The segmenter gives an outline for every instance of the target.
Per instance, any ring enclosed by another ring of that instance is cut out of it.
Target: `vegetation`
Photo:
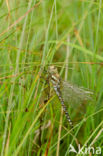
[[[42,155],[49,156],[63,156],[82,155],[85,149],[92,146],[95,150],[95,153],[91,148],[90,153],[85,155],[97,155],[97,147],[100,147],[103,155],[103,115],[102,117],[103,109],[103,67],[102,69],[103,61],[103,28],[102,30],[103,23],[103,19],[102,15],[103,5],[101,0],[96,1],[90,0],[64,0],[60,1],[60,0],[22,1],[18,0],[14,1],[4,1],[0,0],[0,21],[1,25],[0,30],[0,87],[0,148],[1,156],[19,156],[38,156]],[[54,65],[58,68],[61,78],[79,86],[86,88],[93,93],[92,100],[84,101],[81,105],[73,104],[71,107],[68,103],[68,111],[74,124],[74,128],[70,127],[65,117],[58,99],[55,93],[47,100],[47,96],[48,90],[46,89],[48,85],[46,82],[46,75],[44,69],[51,65]],[[70,152],[70,144],[76,149],[77,153]],[[78,147],[79,145],[82,149],[81,155],[79,154]]]

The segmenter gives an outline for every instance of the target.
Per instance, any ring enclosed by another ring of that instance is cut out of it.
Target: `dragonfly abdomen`
[[[60,102],[61,100],[61,104],[63,108],[63,110],[65,113],[65,115],[71,127],[73,127],[73,124],[71,120],[66,107],[64,103],[63,99],[61,99],[60,95],[59,98]]]
[[[61,103],[63,110],[68,121],[71,127],[73,128],[73,124],[68,113],[66,106],[65,106],[63,98],[61,97],[60,84],[56,85],[58,86],[54,86],[54,89]]]

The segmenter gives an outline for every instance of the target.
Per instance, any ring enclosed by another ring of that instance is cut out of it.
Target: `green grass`
[[[81,147],[85,152],[85,148],[91,146],[95,149],[100,146],[103,156],[103,115],[102,117],[103,109],[103,70],[102,66],[103,58],[103,28],[102,30],[103,22],[102,12],[103,8],[102,1],[82,0],[78,0],[69,1],[65,0],[59,1],[60,0],[44,1],[21,1],[18,0],[14,1],[1,1],[0,4],[0,53],[1,51],[0,60],[0,135],[0,156],[38,156],[42,155],[55,156],[61,156],[84,155],[77,153],[78,154],[68,153],[70,145],[71,143],[76,149],[79,142]],[[45,105],[44,101],[47,96],[44,91],[46,86],[44,85],[45,79],[45,73],[42,73],[42,78],[40,78],[40,72],[42,71],[42,67],[46,67],[52,64],[57,67],[62,79],[67,80],[74,84],[88,89],[93,92],[92,100],[87,101],[81,108],[74,105],[71,108],[68,103],[68,111],[75,127],[71,129],[62,111],[60,103],[55,93]],[[85,113],[81,114],[85,109]]]

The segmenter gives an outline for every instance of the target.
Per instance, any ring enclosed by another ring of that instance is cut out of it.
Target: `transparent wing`
[[[62,81],[62,87],[61,91],[62,93],[62,97],[64,100],[64,102],[68,103],[73,106],[75,105],[73,104],[77,105],[82,103],[88,100],[92,100],[92,97],[91,96],[93,93],[81,87],[80,88],[75,85],[72,85],[72,84],[65,81]]]

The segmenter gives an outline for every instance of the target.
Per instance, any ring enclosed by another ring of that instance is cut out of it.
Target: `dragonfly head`
[[[54,78],[54,76],[56,80],[59,80],[60,78],[57,68],[54,66],[49,66],[48,68],[48,72],[50,76],[50,77]]]
[[[49,66],[48,68],[48,72],[52,75],[59,73],[58,72],[57,68],[54,66]]]

